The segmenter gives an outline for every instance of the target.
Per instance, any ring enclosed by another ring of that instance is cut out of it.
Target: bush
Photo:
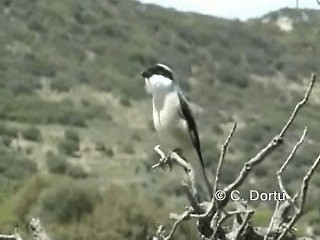
[[[135,151],[132,145],[131,144],[127,144],[123,146],[122,149],[123,152],[129,154],[134,154],[135,152]]]
[[[30,126],[32,127],[29,127],[22,131],[22,137],[27,140],[38,142],[41,140],[41,131],[37,128],[34,126]]]
[[[64,239],[79,239],[82,237],[85,239],[147,239],[148,234],[154,231],[159,220],[160,219],[166,220],[171,208],[162,198],[154,198],[143,193],[143,191],[134,189],[132,186],[125,187],[121,186],[110,186],[103,196],[103,201],[96,206],[92,214],[84,219],[83,224],[81,224],[81,232],[71,237],[71,233],[66,231]],[[175,237],[176,240],[189,239],[197,239],[196,233],[189,223],[183,223],[179,228]],[[91,235],[97,233],[97,235]]]
[[[78,132],[72,129],[67,129],[64,134],[65,138],[78,143],[80,142],[80,138]]]
[[[59,152],[64,153],[62,154],[68,155],[70,156],[74,154],[74,152],[79,151],[80,138],[78,134],[75,130],[69,129],[67,129],[64,134],[64,138],[65,137],[58,145]]]
[[[59,152],[66,155],[71,156],[77,151],[79,150],[79,143],[76,142],[69,139],[63,139],[63,140],[59,142],[58,147]]]
[[[23,186],[19,191],[17,195],[18,197],[15,206],[14,211],[17,215],[19,220],[22,222],[27,220],[26,218],[32,207],[37,201],[38,197],[39,197],[41,192],[50,185],[48,179],[43,177],[39,175],[36,175],[36,176],[25,182]]]
[[[0,175],[1,175],[6,178],[13,180],[21,180],[32,175],[34,173],[35,173],[37,169],[35,163],[34,163],[28,159],[21,158],[17,155],[14,153],[10,151],[0,147],[0,154],[1,158],[0,165]]]
[[[232,84],[237,86],[243,88],[247,87],[249,83],[249,77],[248,73],[244,70],[238,67],[227,62],[223,62],[220,67],[218,71],[217,75],[221,82],[225,83],[226,84]]]
[[[120,100],[120,104],[125,107],[131,107],[132,105],[132,104],[129,98],[125,97],[121,97]]]
[[[7,136],[13,138],[13,137],[17,137],[18,133],[18,130],[14,127],[10,127],[6,125],[1,123],[0,126],[0,135],[3,136]]]
[[[114,152],[112,148],[111,147],[107,147],[101,142],[96,142],[95,147],[96,151],[98,151],[105,154],[106,155],[112,157],[114,156]]]
[[[48,189],[42,197],[41,202],[41,208],[43,212],[47,214],[48,217],[60,223],[69,223],[73,221],[80,221],[81,218],[87,214],[91,213],[93,211],[94,207],[99,199],[97,192],[93,190],[92,186],[88,186],[71,181],[64,184],[60,184],[56,185],[53,189]]]
[[[46,160],[48,171],[52,173],[65,174],[67,170],[68,166],[68,164],[65,158],[66,157],[64,157],[60,155],[55,155],[54,153],[50,152],[47,153],[47,158]]]
[[[9,147],[12,141],[12,138],[6,135],[2,136],[0,138],[0,144],[1,142],[4,146]]]
[[[75,179],[81,179],[86,178],[88,177],[88,173],[80,166],[74,165],[69,165],[66,171],[66,174]]]

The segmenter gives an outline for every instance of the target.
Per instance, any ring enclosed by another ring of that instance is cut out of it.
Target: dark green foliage
[[[71,156],[77,151],[79,151],[79,149],[80,139],[78,134],[75,130],[69,129],[67,129],[64,134],[64,139],[61,140],[58,145],[59,152],[66,155]]]
[[[22,131],[22,137],[27,140],[38,142],[41,140],[41,134],[40,130],[36,127],[35,126],[31,126],[27,128]]]
[[[100,152],[106,155],[106,156],[113,157],[114,153],[113,149],[109,147],[106,147],[104,143],[100,142],[96,142],[95,145],[95,149]]]
[[[89,176],[87,172],[80,166],[77,165],[73,165],[69,164],[67,169],[66,170],[66,174],[71,177],[75,179],[83,179],[88,177]]]
[[[131,103],[129,99],[124,97],[123,96],[120,100],[120,104],[125,107],[131,107]]]
[[[18,217],[21,221],[27,221],[27,216],[29,213],[31,209],[37,201],[40,194],[45,188],[49,187],[50,184],[48,179],[40,175],[35,175],[35,176],[28,180],[24,182],[21,189],[18,194],[19,197],[17,203],[16,201],[14,210]]]
[[[0,124],[0,135],[3,136],[7,136],[12,138],[17,137],[18,131],[15,127],[9,127],[8,125],[1,123]]]
[[[69,223],[73,221],[80,221],[83,216],[92,212],[99,199],[97,192],[91,186],[82,184],[75,182],[71,181],[69,182],[65,182],[65,184],[61,184],[57,185],[52,188],[47,190],[42,197],[41,202],[41,206],[42,210],[46,213],[48,217],[55,221],[59,223]]]
[[[48,170],[49,172],[54,173],[65,174],[68,167],[68,164],[66,159],[65,156],[58,155],[51,152],[48,152],[46,161]]]
[[[75,130],[71,129],[67,129],[64,134],[66,140],[67,139],[78,143],[80,142],[80,138],[78,132]]]
[[[59,152],[66,155],[71,156],[77,151],[79,150],[79,143],[76,142],[69,139],[64,139],[59,142],[58,147]]]
[[[125,153],[130,154],[134,154],[135,153],[134,146],[133,148],[132,144],[128,143],[129,144],[124,144],[126,145],[122,146],[122,151]]]
[[[4,148],[0,146],[0,175],[8,179],[15,180],[22,180],[30,176],[36,172],[37,170],[36,165],[28,159],[22,158],[11,151]]]
[[[123,186],[111,185],[103,194],[101,203],[96,204],[91,216],[86,218],[78,224],[79,232],[71,232],[64,228],[61,232],[56,232],[59,239],[70,239],[74,240],[82,238],[87,239],[144,239],[156,229],[158,219],[166,220],[171,208],[167,202],[160,198],[152,197],[148,194],[144,194],[140,191],[136,190],[131,186],[125,187]],[[187,223],[181,225],[177,231],[175,239],[179,240],[186,239],[195,239],[197,238],[195,230],[190,226],[192,225]],[[165,225],[170,227],[169,222]],[[99,230],[103,228],[103,232]]]
[[[13,127],[9,127],[9,126],[3,123],[0,123],[0,144],[1,144],[8,147],[11,143],[13,138],[17,137],[18,133],[18,131],[17,129]]]
[[[225,84],[230,84],[238,86],[236,87],[244,88],[248,86],[249,82],[249,76],[246,71],[232,64],[227,62],[223,62],[220,67],[218,71],[217,75],[221,82],[223,82]]]

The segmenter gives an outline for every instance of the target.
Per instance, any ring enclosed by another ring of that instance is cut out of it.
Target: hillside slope
[[[23,223],[31,216],[41,216],[51,232],[59,239],[88,239],[92,230],[97,232],[97,239],[139,239],[152,229],[157,221],[165,222],[168,212],[174,211],[181,198],[179,180],[184,175],[150,171],[150,167],[155,160],[152,155],[157,139],[152,127],[150,97],[145,93],[140,73],[142,69],[157,62],[162,62],[175,69],[175,74],[187,96],[201,109],[198,119],[206,165],[212,172],[217,163],[220,145],[226,136],[233,121],[237,121],[239,126],[226,161],[231,162],[223,168],[222,182],[227,183],[233,180],[243,162],[257,152],[280,128],[303,93],[311,72],[319,73],[320,51],[319,11],[284,9],[247,22],[233,21],[189,13],[181,13],[151,5],[143,5],[134,1],[100,0],[76,1],[19,0],[0,2],[0,174],[0,213],[0,232],[10,231],[16,223]],[[318,84],[308,106],[299,117],[283,148],[259,167],[243,190],[254,189],[269,191],[276,191],[275,172],[299,137],[305,125],[309,128],[308,140],[284,176],[289,190],[294,190],[305,171],[317,154],[320,132],[318,127],[320,101]],[[320,175],[315,177],[308,201],[312,213],[308,215],[302,226],[319,222],[319,210],[313,205],[320,193]],[[72,208],[84,199],[89,207],[79,210]],[[269,213],[266,207],[257,221],[266,221]],[[190,229],[186,226],[181,233],[181,239],[187,239]],[[111,222],[106,218],[108,214],[118,216]],[[57,205],[60,198],[65,198],[66,205]],[[74,194],[62,196],[58,192],[70,192]],[[139,196],[132,200],[131,195]]]

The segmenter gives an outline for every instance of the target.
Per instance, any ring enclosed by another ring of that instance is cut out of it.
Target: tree
[[[198,201],[195,195],[197,189],[195,184],[192,166],[176,153],[172,152],[167,158],[158,145],[155,150],[160,156],[160,160],[153,168],[162,167],[175,163],[183,168],[188,174],[190,185],[184,183],[182,186],[185,192],[190,204],[182,214],[171,214],[169,217],[175,221],[171,229],[168,233],[161,224],[155,233],[148,239],[157,240],[168,240],[172,239],[180,223],[191,219],[195,219],[197,223],[197,229],[201,239],[212,240],[228,239],[255,240],[279,240],[284,239],[288,240],[305,239],[296,237],[293,231],[293,227],[303,214],[309,183],[316,169],[320,163],[320,153],[304,176],[300,187],[294,195],[289,195],[282,181],[282,175],[293,158],[297,150],[305,140],[307,132],[307,128],[304,129],[300,139],[295,145],[291,152],[280,168],[277,172],[278,183],[279,188],[286,198],[278,200],[268,227],[253,227],[251,220],[256,211],[250,209],[247,203],[243,201],[232,201],[234,191],[242,185],[255,167],[261,163],[285,141],[285,137],[301,108],[305,105],[308,100],[317,77],[312,73],[310,84],[303,99],[297,103],[291,115],[279,133],[271,139],[269,143],[264,147],[252,158],[246,161],[235,180],[227,186],[220,189],[219,179],[221,170],[229,144],[237,127],[235,123],[221,149],[219,161],[216,171],[215,181],[212,185],[213,193],[209,201]],[[231,205],[235,210],[229,210]],[[233,219],[233,221],[226,221],[229,219]]]

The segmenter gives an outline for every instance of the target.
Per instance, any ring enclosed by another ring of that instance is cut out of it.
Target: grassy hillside
[[[140,73],[145,67],[157,62],[166,63],[175,70],[175,74],[187,96],[202,109],[198,119],[206,165],[213,171],[216,165],[220,146],[228,132],[233,121],[237,121],[239,125],[227,159],[229,163],[223,168],[222,180],[225,184],[233,180],[243,162],[257,152],[280,128],[303,93],[311,72],[319,73],[320,49],[319,11],[284,9],[247,22],[233,21],[189,13],[181,13],[151,5],[143,5],[134,1],[100,0],[79,1],[75,0],[18,0],[0,1],[0,233],[10,232],[17,223],[23,231],[30,216],[39,216],[51,235],[59,239],[88,239],[92,233],[95,239],[140,239],[155,228],[157,222],[166,222],[168,213],[182,207],[183,198],[178,182],[184,175],[160,171],[152,172],[150,168],[154,160],[152,148],[158,143],[152,127],[150,98],[145,93]],[[318,144],[320,139],[319,120],[319,86],[317,86],[308,106],[299,117],[280,152],[274,154],[259,167],[243,190],[254,189],[269,191],[276,191],[275,172],[299,137],[304,126],[308,126],[310,132],[308,140],[284,176],[289,189],[294,191],[307,168],[318,153]],[[300,232],[309,224],[317,225],[320,221],[319,210],[315,203],[320,193],[320,175],[314,178],[307,202],[309,211],[300,226]],[[263,210],[256,219],[256,223],[265,223],[270,214],[267,206],[262,206]],[[193,239],[192,230],[186,225],[181,231],[179,239]],[[283,19],[292,27],[286,31],[281,24]]]

